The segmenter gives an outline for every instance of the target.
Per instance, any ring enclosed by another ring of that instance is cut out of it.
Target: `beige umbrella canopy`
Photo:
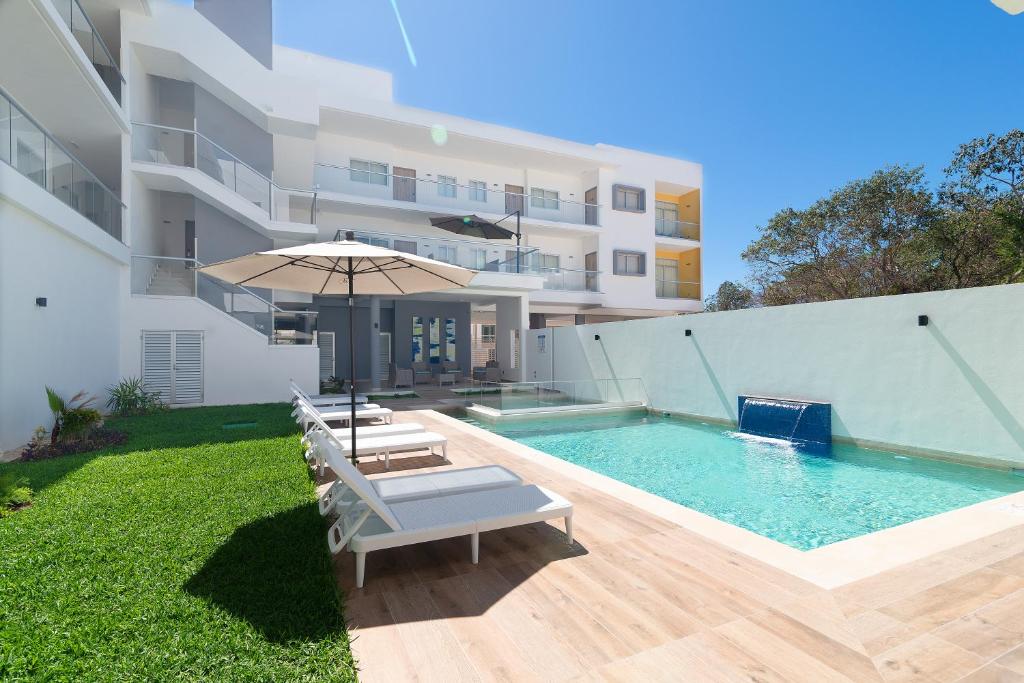
[[[422,257],[356,242],[352,232],[347,232],[345,240],[308,244],[252,254],[202,267],[201,272],[233,284],[272,289],[282,289],[324,295],[347,295],[349,299],[349,336],[351,377],[350,392],[351,457],[354,465],[356,460],[355,348],[353,322],[354,295],[400,295],[466,287],[475,275],[474,271]]]
[[[317,294],[366,295],[399,295],[466,287],[477,272],[423,257],[357,242],[351,232],[346,234],[346,240],[308,244],[252,254],[205,266],[199,271],[233,284],[272,289],[282,289]]]

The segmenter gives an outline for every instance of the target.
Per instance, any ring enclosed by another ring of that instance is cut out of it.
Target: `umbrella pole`
[[[517,247],[516,254],[516,272],[519,273],[520,271],[520,256],[521,252],[520,243],[521,238],[520,221],[520,210],[515,211],[517,227],[516,232]]]
[[[356,402],[355,379],[355,357],[354,334],[354,271],[352,258],[348,256],[348,286],[349,294],[348,303],[350,358],[350,427],[351,433],[350,437],[351,457],[353,466],[357,466],[356,433]]]

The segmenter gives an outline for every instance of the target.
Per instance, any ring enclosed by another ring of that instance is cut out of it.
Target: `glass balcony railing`
[[[93,64],[102,80],[118,103],[122,103],[122,92],[126,82],[115,59],[78,0],[53,0],[56,9],[87,56]]]
[[[122,240],[122,216],[124,206],[117,195],[106,186],[59,142],[47,132],[0,88],[0,159],[75,210],[116,239]]]
[[[265,211],[271,220],[314,223],[316,192],[281,187],[234,155],[204,135],[195,131],[153,124],[135,122],[133,126],[132,150],[133,160],[182,167],[195,168]]]
[[[700,300],[700,291],[701,287],[699,282],[693,282],[672,280],[658,279],[656,282],[656,298]]]
[[[413,203],[459,213],[472,213],[504,216],[519,210],[522,216],[561,222],[596,226],[600,225],[600,205],[566,199],[559,194],[549,191],[533,190],[529,193],[516,193],[499,190],[497,185],[488,186],[484,183],[462,184],[436,179],[430,179],[322,163],[317,163],[314,169],[314,181],[321,192],[331,192],[385,200]]]
[[[699,223],[656,218],[656,235],[661,236],[687,239],[692,240],[700,240],[700,227]]]
[[[502,411],[515,410],[548,409],[591,406],[595,407],[613,405],[646,405],[649,399],[641,378],[623,378],[565,381],[520,382],[516,383],[476,382],[470,387],[459,392],[460,396],[478,405]]]
[[[313,344],[316,340],[316,312],[283,309],[272,303],[255,291],[210,277],[196,270],[203,265],[194,259],[141,255],[132,255],[131,292],[136,295],[197,297],[266,336],[270,344]]]
[[[557,268],[544,268],[537,265],[538,249],[533,247],[517,247],[513,245],[496,245],[492,242],[462,240],[414,235],[408,235],[363,231],[355,231],[356,240],[366,243],[418,255],[475,270],[484,271],[540,275],[544,277],[544,289],[571,291],[598,291],[600,272]],[[341,239],[341,231],[337,232],[335,239]]]

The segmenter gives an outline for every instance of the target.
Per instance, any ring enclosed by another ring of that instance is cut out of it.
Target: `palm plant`
[[[51,432],[51,446],[62,440],[73,440],[90,431],[99,423],[102,418],[101,414],[91,406],[95,399],[86,395],[84,390],[75,394],[70,400],[66,400],[50,387],[45,387],[49,407],[54,416],[54,426]]]

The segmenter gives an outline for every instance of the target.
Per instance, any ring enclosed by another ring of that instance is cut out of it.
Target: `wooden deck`
[[[1024,681],[1024,525],[829,592],[766,565],[452,427],[428,411],[396,413],[396,421],[418,421],[450,437],[449,454],[456,468],[497,462],[527,479],[557,491],[575,503],[575,546],[566,546],[559,521],[481,535],[480,565],[471,565],[468,538],[368,554],[366,588],[353,589],[354,563],[350,553],[336,557],[336,576],[345,593],[354,651],[363,681],[573,681],[968,681],[972,683]],[[392,468],[424,470],[440,464],[440,458],[405,456],[392,459]],[[367,463],[367,473],[380,472],[378,463]]]

